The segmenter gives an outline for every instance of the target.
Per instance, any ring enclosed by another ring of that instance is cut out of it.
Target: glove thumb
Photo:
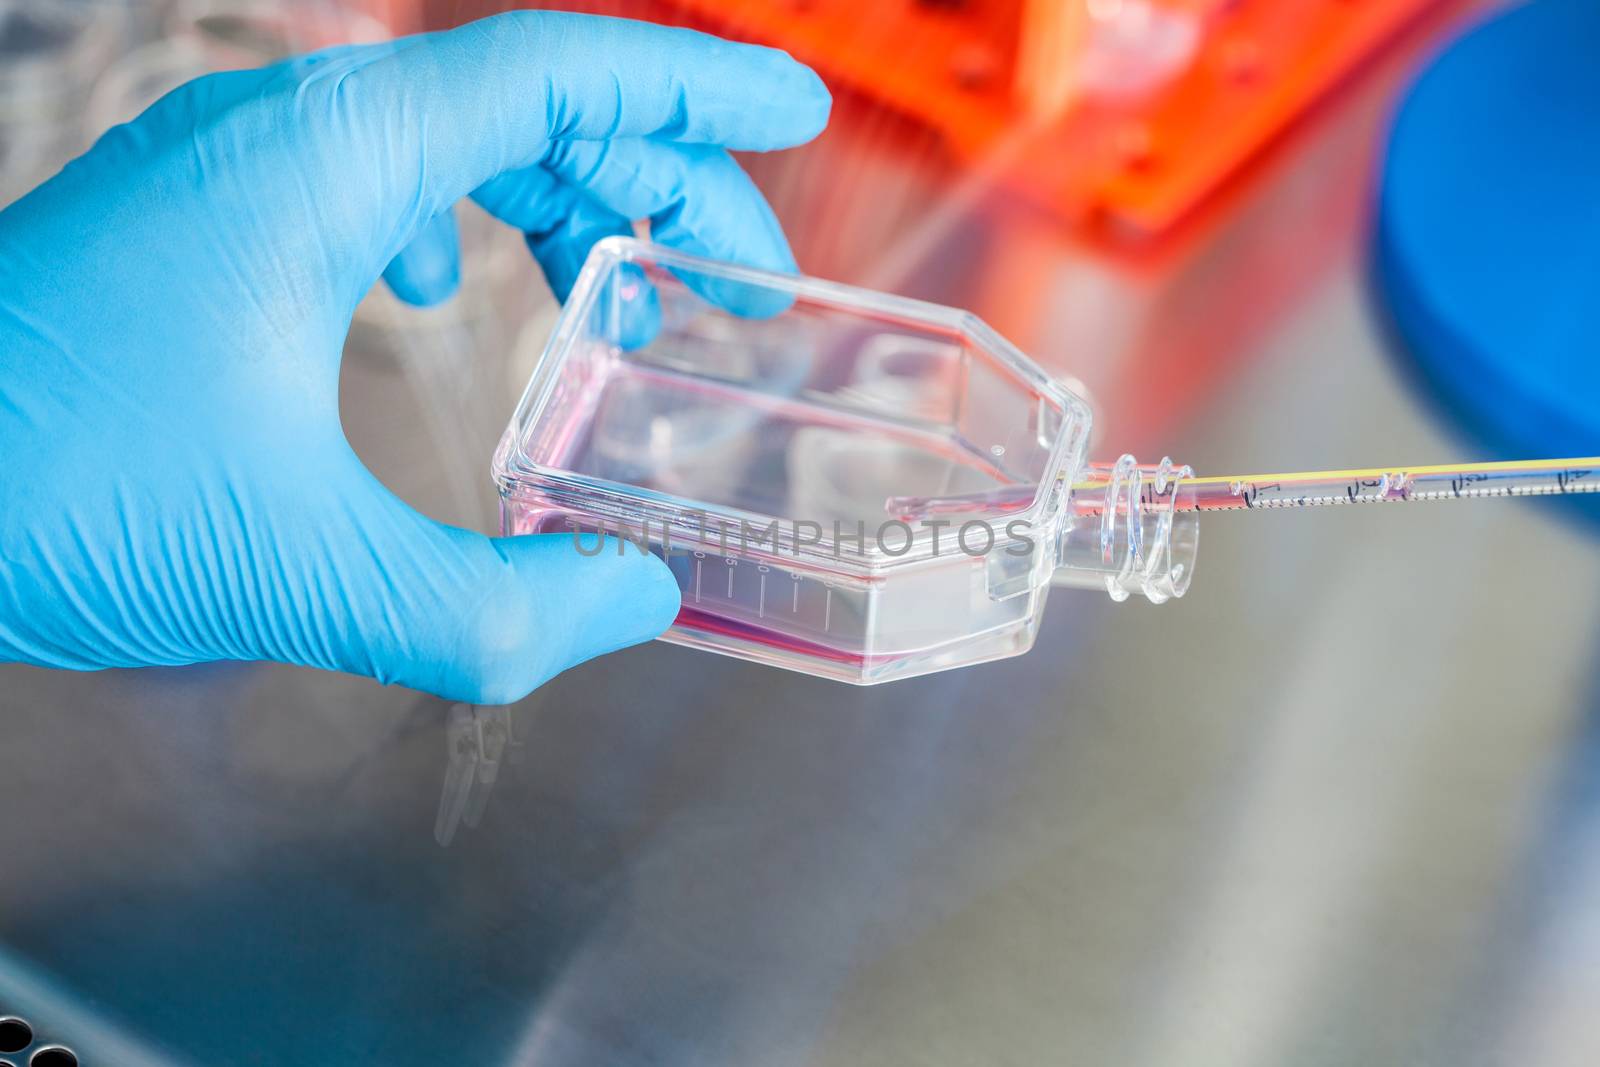
[[[597,552],[592,533],[581,547],[570,533],[496,538],[436,523],[391,498],[382,519],[363,516],[364,535],[348,542],[334,575],[318,576],[315,587],[341,595],[344,604],[327,604],[312,616],[336,621],[325,630],[323,649],[334,668],[430,692],[451,700],[485,704],[514,702],[559,672],[584,660],[656,637],[670,625],[679,607],[679,588],[664,562],[632,545],[610,540]]]

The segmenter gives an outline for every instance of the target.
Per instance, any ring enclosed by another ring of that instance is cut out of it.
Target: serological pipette
[[[1194,476],[1190,469],[1164,460],[1162,464],[1139,466],[1129,455],[1112,464],[1090,464],[1070,486],[1072,510],[1079,515],[1098,514],[1126,494],[1116,491],[1132,483],[1145,506],[1169,498],[1174,511],[1217,511],[1310,507],[1349,504],[1545,496],[1600,492],[1600,457],[1417,466],[1401,466],[1268,474]],[[1033,501],[1037,487],[1020,484],[985,493],[935,498],[898,497],[888,500],[885,510],[905,518],[1024,508]]]

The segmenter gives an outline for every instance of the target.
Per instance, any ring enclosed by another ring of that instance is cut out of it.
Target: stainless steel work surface
[[[1580,1064],[1600,1049],[1600,794],[1595,784],[1599,559],[1593,538],[1564,508],[1498,501],[1227,515],[1208,518],[1191,595],[1163,607],[1058,591],[1036,650],[1021,658],[876,688],[851,688],[656,643],[575,668],[511,710],[514,740],[480,822],[441,847],[432,833],[448,756],[445,703],[361,680],[264,664],[78,674],[0,667],[0,1003],[97,1064],[935,1065]],[[1468,458],[1391,353],[1351,249],[1248,344],[1249,355],[1156,442],[1205,473]],[[473,363],[470,396],[439,399],[465,364],[353,351],[343,385],[349,434],[380,476],[432,513],[487,523],[487,453],[526,375],[528,346],[507,345],[504,360]]]

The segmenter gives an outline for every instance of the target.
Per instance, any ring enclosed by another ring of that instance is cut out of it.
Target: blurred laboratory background
[[[348,677],[261,663],[79,674],[0,665],[0,1065],[173,1065],[1081,1065],[1575,1065],[1600,1062],[1600,560],[1594,513],[1558,499],[1208,515],[1189,596],[1161,606],[1059,589],[1031,654],[963,670],[863,689],[654,642],[575,668],[510,709],[470,708]],[[1594,299],[1597,242],[1549,239],[1567,285],[1505,286],[1496,271],[1541,281],[1515,242],[1600,227],[1543,149],[1596,144],[1594,77],[1556,77],[1573,54],[1600,55],[1600,19],[1589,0],[1535,0],[1529,7],[1450,0],[638,0],[544,5],[472,0],[0,0],[0,204],[19,198],[114,126],[187,79],[311,49],[445,27],[509,7],[550,6],[664,21],[783,47],[821,72],[837,102],[828,132],[803,149],[742,159],[778,211],[806,273],[969,308],[1095,403],[1095,458],[1172,456],[1209,475],[1593,454],[1595,330],[1480,352],[1446,312],[1516,295],[1495,322],[1538,321],[1541,300]],[[340,393],[346,434],[377,476],[430,516],[488,531],[499,523],[488,462],[559,310],[516,234],[463,204],[464,291],[443,306],[419,311],[374,288],[351,324]]]

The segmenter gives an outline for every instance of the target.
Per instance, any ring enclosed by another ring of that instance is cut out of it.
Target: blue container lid
[[[1512,459],[1600,453],[1600,94],[1600,3],[1595,0],[1538,0],[1485,22],[1453,43],[1418,79],[1397,115],[1383,175],[1374,254],[1376,283],[1402,341],[1431,387],[1489,450]]]

